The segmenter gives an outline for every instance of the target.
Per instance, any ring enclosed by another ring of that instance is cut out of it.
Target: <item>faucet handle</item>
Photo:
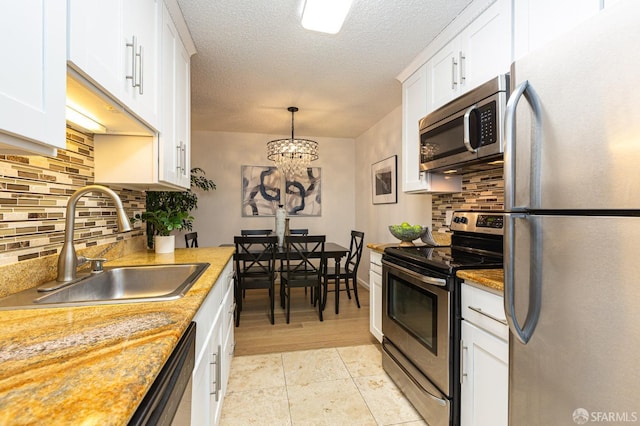
[[[92,274],[96,273],[100,273],[103,272],[103,264],[108,261],[107,260],[106,258],[89,258],[85,257],[85,262],[91,262],[91,272]]]

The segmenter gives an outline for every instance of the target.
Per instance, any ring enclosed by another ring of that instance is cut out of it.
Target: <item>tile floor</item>
[[[374,345],[366,345],[235,357],[232,362],[230,377],[221,415],[220,425],[423,425],[427,425],[382,369],[380,349]]]

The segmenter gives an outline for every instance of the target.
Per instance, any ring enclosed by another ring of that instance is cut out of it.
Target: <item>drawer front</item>
[[[199,357],[204,347],[204,343],[219,312],[225,295],[229,290],[232,273],[232,262],[228,262],[224,268],[215,284],[213,286],[194,317],[194,321],[197,323],[196,334],[196,356]]]
[[[462,307],[462,317],[466,320],[508,342],[509,331],[504,310],[503,297],[474,286],[466,284],[462,284],[462,293],[461,297]]]
[[[382,266],[381,262],[382,260],[382,256],[379,252],[371,251],[370,256],[370,271],[376,273],[380,275],[382,275]]]

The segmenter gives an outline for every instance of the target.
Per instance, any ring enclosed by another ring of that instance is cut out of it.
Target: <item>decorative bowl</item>
[[[398,245],[401,247],[408,246],[414,246],[413,241],[417,239],[422,237],[427,232],[428,228],[419,225],[411,226],[406,222],[400,225],[390,225],[389,230],[393,236],[400,240],[402,242]]]

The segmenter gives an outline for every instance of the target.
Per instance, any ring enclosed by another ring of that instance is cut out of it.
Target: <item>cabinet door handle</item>
[[[177,173],[180,174],[181,174],[182,166],[182,155],[181,148],[182,142],[180,142],[176,147],[177,150],[176,155],[176,165]]]
[[[493,320],[501,323],[506,326],[508,326],[507,320],[503,320],[483,311],[481,308],[474,307],[472,306],[468,306],[469,309],[489,318]]]
[[[143,46],[139,46],[139,55],[138,53],[139,61],[139,66],[138,70],[139,78],[138,83],[137,85],[139,90],[139,94],[142,95],[144,91],[143,88],[143,80],[144,70],[143,72],[144,66],[144,51]]]
[[[464,53],[465,52],[460,51],[459,53],[460,73],[460,81],[462,85],[465,82],[466,78],[466,72],[464,64],[465,64],[466,57]]]
[[[181,173],[184,177],[186,174],[186,144],[182,141],[180,141],[181,157]]]
[[[126,43],[126,47],[131,49],[131,75],[127,75],[125,76],[127,80],[131,80],[132,87],[136,88],[136,63],[137,51],[136,53],[137,45],[137,40],[135,35],[132,35],[132,43]]]
[[[461,338],[460,345],[460,376],[460,383],[462,384],[464,383],[464,379],[467,375],[466,371],[465,370],[465,364],[464,362],[465,354],[468,350],[468,346],[465,346],[464,342]]]
[[[212,359],[210,364],[215,367],[215,380],[211,379],[211,384],[212,390],[210,393],[211,395],[215,395],[215,400],[218,401],[220,397],[221,381],[221,346],[218,344],[216,353],[212,353]],[[213,368],[210,370],[213,371]]]
[[[455,90],[457,84],[456,77],[456,69],[457,65],[456,58],[454,57],[451,58],[452,62],[451,67],[452,73],[451,77],[452,83],[452,90]]]

